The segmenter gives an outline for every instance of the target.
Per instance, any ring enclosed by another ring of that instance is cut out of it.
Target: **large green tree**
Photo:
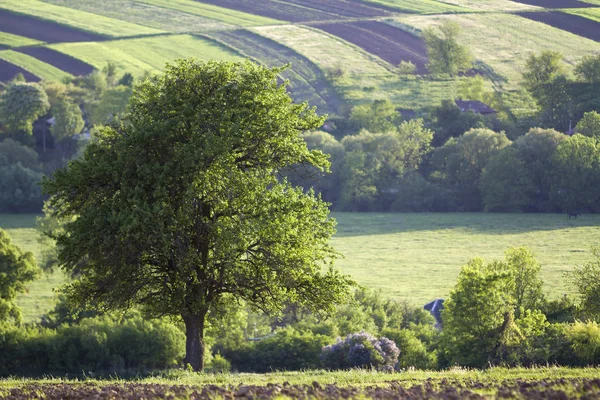
[[[32,123],[39,117],[43,115],[49,110],[50,106],[46,92],[36,83],[14,82],[7,87],[0,97],[0,123],[3,124],[10,134],[23,133],[31,135],[33,130]]]
[[[146,80],[135,89],[127,113],[118,127],[105,129],[98,141],[88,146],[83,157],[44,183],[53,206],[61,218],[78,217],[64,225],[64,232],[57,237],[60,263],[68,270],[79,268],[82,277],[65,290],[71,299],[105,309],[126,308],[138,303],[150,316],[173,315],[183,318],[187,336],[185,361],[196,370],[203,370],[204,335],[206,316],[230,296],[267,312],[277,311],[290,301],[304,304],[312,310],[329,310],[343,299],[351,282],[332,268],[336,253],[329,244],[335,226],[325,202],[277,177],[284,167],[303,163],[325,169],[329,163],[322,152],[308,150],[299,132],[317,128],[324,120],[304,104],[293,104],[284,86],[277,85],[277,76],[281,69],[268,69],[249,63],[197,63],[192,60],[181,60],[166,67],[164,74]]]
[[[40,272],[32,253],[22,251],[12,243],[10,237],[6,231],[0,229],[0,322],[12,320],[17,323],[21,323],[21,313],[14,301],[18,293],[25,292],[27,283],[39,276]]]

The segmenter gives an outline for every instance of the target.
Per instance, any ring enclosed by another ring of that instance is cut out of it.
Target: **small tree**
[[[40,85],[34,83],[14,82],[7,87],[0,97],[0,122],[5,125],[9,133],[14,133],[23,132],[31,136],[33,130],[32,124],[35,120],[46,113],[50,107],[46,93]]]
[[[584,114],[583,118],[579,121],[575,129],[575,132],[584,135],[584,136],[600,138],[600,114],[595,111],[591,111]]]
[[[68,98],[62,97],[51,110],[56,122],[51,128],[51,132],[56,140],[61,140],[70,138],[81,131],[85,124],[83,119],[81,110],[78,105],[74,104]]]
[[[21,313],[14,301],[18,293],[25,292],[27,283],[33,280],[39,276],[40,271],[31,252],[23,252],[16,246],[12,244],[10,237],[6,231],[0,229],[0,322],[13,320],[18,325],[21,321]]]
[[[596,321],[600,321],[600,248],[593,246],[592,251],[593,260],[583,265],[575,267],[573,271],[568,274],[569,279],[577,289],[581,300],[581,309],[585,316]]]
[[[595,56],[586,56],[582,58],[580,62],[576,65],[575,69],[575,73],[579,79],[584,82],[591,83],[600,83],[600,54]]]
[[[437,27],[441,34],[440,37],[434,28],[427,28],[423,30],[423,34],[428,52],[429,61],[427,67],[431,73],[438,74],[443,74],[456,75],[461,72],[465,72],[472,67],[473,58],[468,48],[458,43],[457,39],[461,31],[460,26],[456,22],[446,21]]]
[[[181,60],[166,67],[164,74],[146,80],[135,89],[121,126],[105,129],[98,141],[88,146],[82,159],[72,162],[66,170],[56,172],[53,180],[45,181],[45,189],[52,195],[51,203],[61,218],[78,217],[64,224],[64,232],[58,234],[59,260],[68,271],[79,268],[83,277],[65,290],[71,299],[106,309],[127,308],[138,303],[151,316],[171,315],[182,317],[186,328],[186,361],[196,370],[203,370],[204,332],[207,315],[231,296],[266,312],[276,312],[289,302],[304,304],[313,311],[329,311],[344,298],[351,282],[331,268],[337,254],[329,244],[336,223],[329,218],[327,204],[315,196],[278,179],[279,172],[293,164],[305,164],[327,169],[327,160],[321,151],[309,151],[298,133],[319,127],[324,120],[305,104],[293,104],[284,86],[276,84],[281,69],[269,69],[249,63],[197,63],[192,60]]]

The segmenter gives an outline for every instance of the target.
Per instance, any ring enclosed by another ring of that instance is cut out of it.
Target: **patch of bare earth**
[[[546,24],[559,29],[596,41],[600,41],[600,23],[587,18],[576,15],[564,13],[556,11],[550,12],[522,12],[517,14],[523,17]]]
[[[0,82],[4,82],[12,80],[17,74],[21,73],[25,77],[26,81],[31,82],[36,82],[41,80],[40,78],[33,74],[27,71],[22,68],[7,61],[0,59]]]
[[[31,56],[44,62],[54,66],[59,69],[76,76],[89,74],[96,68],[80,60],[54,50],[45,47],[33,46],[31,47],[23,47],[15,49],[20,52]]]

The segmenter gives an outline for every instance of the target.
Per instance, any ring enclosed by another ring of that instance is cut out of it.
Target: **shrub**
[[[211,371],[215,373],[223,373],[231,371],[231,363],[226,359],[219,353],[218,353],[216,354],[215,354],[211,361],[210,366]]]
[[[393,367],[398,362],[398,358],[400,351],[393,341],[384,337],[378,340],[365,331],[348,335],[344,340],[338,339],[337,343],[323,347],[321,354],[321,361],[324,368],[333,369],[366,368],[375,368],[380,369]]]
[[[600,327],[596,322],[590,321],[584,323],[578,321],[565,330],[567,338],[571,341],[571,346],[577,356],[589,365],[600,363]]]
[[[405,329],[396,330],[392,329],[385,329],[382,333],[396,343],[401,352],[398,361],[398,367],[404,369],[412,367],[419,369],[435,369],[437,366],[437,351],[428,349],[427,345],[421,340],[413,330]]]
[[[44,175],[25,167],[19,162],[15,164],[4,166],[0,166],[0,212],[38,212],[42,209],[43,201],[43,197],[39,183]]]
[[[417,70],[415,64],[414,64],[410,61],[402,61],[397,65],[399,75],[412,75],[416,74]]]

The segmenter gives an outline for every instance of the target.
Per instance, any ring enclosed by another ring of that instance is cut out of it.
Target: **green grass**
[[[414,108],[438,105],[442,99],[448,99],[453,98],[456,92],[458,79],[435,79],[430,77],[424,78],[412,76],[399,76],[395,67],[381,59],[357,47],[334,36],[315,29],[293,25],[265,27],[253,28],[252,31],[276,41],[292,49],[310,60],[324,71],[342,70],[343,74],[333,79],[332,83],[344,100],[351,104],[358,104],[383,99],[390,99],[396,106],[404,108]]]
[[[163,33],[164,31],[116,19],[77,10],[71,8],[58,6],[35,0],[3,0],[0,3],[0,9],[4,9],[13,12],[29,15],[85,31],[110,37],[129,36],[146,35]]]
[[[446,297],[455,284],[460,269],[473,257],[480,256],[486,260],[503,259],[505,250],[512,246],[525,246],[533,251],[542,265],[541,275],[545,283],[544,290],[552,299],[574,291],[565,279],[564,273],[591,259],[590,246],[600,244],[600,215],[584,215],[576,220],[569,220],[565,215],[553,214],[457,214],[451,213],[441,214],[425,213],[421,214],[333,213],[338,222],[338,232],[333,241],[333,246],[346,257],[336,263],[343,273],[349,274],[364,287],[381,289],[384,296],[408,301],[416,306],[434,299]]]
[[[209,40],[187,35],[172,35],[146,38],[117,40],[116,41],[78,43],[66,43],[49,45],[49,47],[79,59],[97,68],[101,68],[108,62],[113,62],[121,69],[137,76],[142,75],[147,72],[155,73],[163,69],[166,63],[181,58],[194,57],[199,60],[207,61],[212,59],[234,61],[244,59],[232,51]]]
[[[3,45],[13,47],[25,46],[34,45],[42,43],[42,42],[32,39],[0,31],[0,45]]]
[[[254,26],[278,24],[283,22],[273,19],[259,16],[219,7],[213,5],[205,4],[192,0],[140,0],[140,2],[170,9],[177,10],[191,14],[206,17],[232,25],[245,27]]]
[[[187,12],[169,8],[159,5],[154,5],[138,1],[104,0],[100,2],[96,0],[42,0],[46,3],[67,7],[111,18],[127,21],[136,24],[171,32],[203,32],[221,29],[233,28],[234,26],[220,21],[208,18],[202,15],[196,15]]]
[[[41,61],[31,56],[11,50],[0,51],[0,58],[19,66],[44,80],[53,81],[62,81],[64,78],[72,76],[71,75],[51,65]]]
[[[541,9],[542,8],[507,0],[441,0],[442,2],[462,7],[474,11],[492,12],[493,11],[510,12],[517,11]]]
[[[508,79],[507,89],[515,89],[520,87],[527,57],[531,53],[538,53],[544,50],[553,50],[562,53],[568,66],[574,66],[583,56],[594,54],[600,51],[600,43],[570,33],[550,26],[515,15],[500,13],[475,13],[469,14],[434,16],[406,16],[395,19],[402,23],[420,29],[436,25],[446,20],[456,21],[462,28],[462,33],[459,39],[460,43],[469,47],[475,58],[481,60],[491,67],[499,74]]]
[[[597,22],[600,22],[600,8],[583,8],[579,9],[566,9],[560,10],[563,12],[584,17]]]
[[[66,282],[66,275],[61,271],[56,271],[53,273],[44,273],[41,278],[31,283],[28,287],[28,293],[20,294],[17,298],[17,305],[21,308],[24,322],[32,322],[39,319],[39,317],[53,306],[55,298],[54,289],[59,287]],[[36,217],[39,215],[31,214],[22,214],[16,215],[4,214],[0,214],[0,228],[6,230],[11,237],[13,243],[20,247],[22,250],[32,252],[37,260],[41,259],[43,249],[38,241],[39,237],[39,233],[36,229]]]
[[[399,11],[412,13],[425,14],[452,13],[469,11],[468,9],[463,7],[452,4],[448,4],[449,2],[443,2],[432,0],[363,0],[368,3],[380,4],[396,8]]]

